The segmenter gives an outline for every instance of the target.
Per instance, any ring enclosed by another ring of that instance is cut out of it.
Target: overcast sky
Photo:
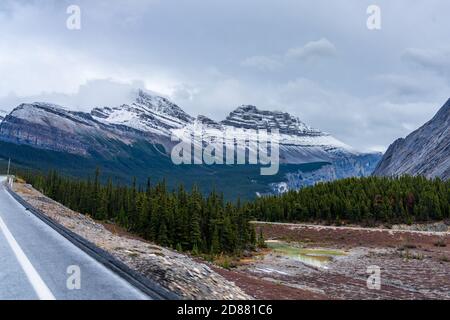
[[[95,106],[118,105],[128,101],[130,89],[140,87],[166,95],[192,115],[202,114],[219,121],[240,104],[253,104],[262,109],[287,111],[299,117],[309,125],[330,133],[345,142],[361,150],[385,150],[392,141],[407,134],[431,118],[450,96],[450,0],[348,0],[344,1],[260,0],[32,0],[0,0],[0,109],[10,110],[22,102],[47,101],[86,111]],[[67,7],[73,3],[81,8],[81,30],[70,30],[66,28]],[[366,25],[368,6],[373,4],[381,7],[381,30],[369,30]]]

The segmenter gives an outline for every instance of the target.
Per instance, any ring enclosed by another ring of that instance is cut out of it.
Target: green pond
[[[271,249],[276,253],[296,260],[300,261],[304,264],[320,268],[327,268],[327,264],[332,261],[333,257],[340,256],[344,256],[347,254],[343,251],[336,250],[318,249],[308,249],[295,246],[285,242],[274,240],[266,241],[267,247]]]

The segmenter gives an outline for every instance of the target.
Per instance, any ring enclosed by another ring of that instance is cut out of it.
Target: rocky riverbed
[[[268,248],[252,258],[245,261],[238,267],[238,271],[249,276],[271,282],[287,289],[286,298],[297,298],[291,288],[296,288],[304,293],[305,298],[334,299],[450,299],[450,234],[446,232],[374,229],[351,227],[334,227],[294,224],[255,223],[256,227],[262,229],[267,241]],[[367,281],[374,267],[380,269],[380,289],[368,286]],[[259,298],[265,295],[261,292],[256,292],[255,297]]]

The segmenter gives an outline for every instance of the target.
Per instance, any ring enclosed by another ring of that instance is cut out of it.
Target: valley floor
[[[225,277],[238,283],[249,294],[258,299],[450,299],[450,232],[430,232],[403,230],[377,229],[369,229],[354,227],[333,227],[313,225],[269,223],[254,223],[262,229],[269,247],[250,259],[242,260],[236,271],[217,271]],[[381,289],[368,289],[367,280],[370,275],[367,271],[369,266],[378,266],[380,270]]]
[[[371,229],[355,227],[337,227],[314,225],[255,222],[256,229],[262,229],[267,242],[268,248],[239,261],[238,266],[230,270],[224,269],[142,240],[111,224],[102,224],[69,209],[44,196],[27,184],[16,184],[15,189],[24,199],[58,222],[109,252],[135,270],[157,281],[167,288],[187,299],[293,299],[450,299],[450,232],[443,230],[444,222],[427,227],[441,232],[383,229]],[[381,271],[381,290],[367,288],[367,266],[378,266]]]

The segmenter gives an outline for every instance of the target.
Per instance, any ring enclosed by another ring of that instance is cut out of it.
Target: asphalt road
[[[0,176],[0,300],[28,300],[32,299],[53,300],[139,300],[150,298],[78,248],[42,221],[29,212],[12,197],[5,189],[3,183],[5,178]]]

